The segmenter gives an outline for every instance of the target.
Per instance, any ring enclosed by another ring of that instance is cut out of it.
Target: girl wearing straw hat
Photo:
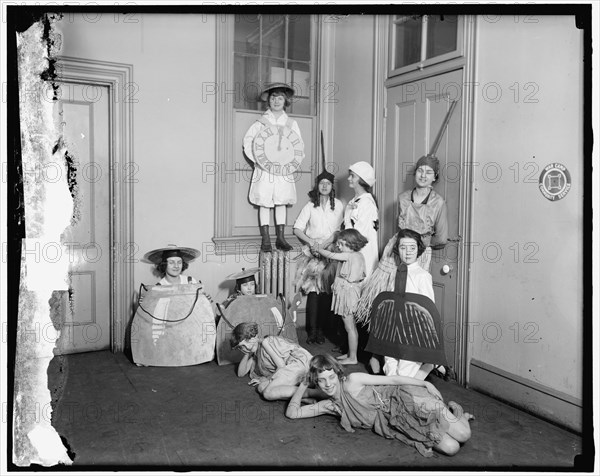
[[[249,201],[259,207],[259,225],[261,236],[261,251],[266,252],[272,251],[269,234],[270,210],[274,208],[275,212],[276,237],[276,249],[289,252],[292,248],[284,238],[287,211],[286,206],[296,204],[296,193],[294,172],[304,157],[304,145],[297,122],[288,117],[284,109],[290,105],[295,89],[284,83],[272,83],[263,89],[259,99],[269,104],[265,113],[250,126],[243,139],[243,148],[245,155],[255,164],[249,194]]]
[[[260,268],[252,268],[247,270],[242,267],[242,271],[232,274],[227,277],[228,280],[236,279],[235,291],[222,303],[225,308],[231,304],[236,299],[241,296],[254,295],[256,294],[256,279],[255,277],[256,273],[260,271]]]
[[[197,258],[200,254],[200,251],[196,249],[178,246],[170,243],[168,246],[150,251],[144,255],[143,261],[153,263],[157,274],[163,278],[156,284],[161,285],[167,285],[197,283],[202,283],[191,276],[180,274],[188,268],[190,262]]]

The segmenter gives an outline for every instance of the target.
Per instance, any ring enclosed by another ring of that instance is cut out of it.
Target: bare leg
[[[460,446],[459,442],[446,433],[443,436],[441,441],[434,446],[434,449],[439,452],[446,455],[451,456],[455,455],[460,450]]]
[[[358,364],[357,358],[358,334],[355,323],[353,315],[348,315],[343,317],[344,325],[345,325],[345,329],[348,335],[348,353],[346,357],[342,356],[338,359],[340,364],[349,365]]]
[[[433,364],[427,363],[425,363],[421,365],[421,366],[414,377],[415,379],[424,380],[434,368]]]
[[[380,374],[381,370],[379,359],[374,353],[370,358],[369,363],[370,366],[373,373],[373,374],[377,375]]]
[[[470,420],[475,418],[469,413],[464,412],[461,406],[457,402],[450,401],[448,404],[448,408],[443,410],[442,413],[443,417],[449,422],[449,428],[447,434],[460,443],[466,442],[471,436],[471,431],[469,421]]]

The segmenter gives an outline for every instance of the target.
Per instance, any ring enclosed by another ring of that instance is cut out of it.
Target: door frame
[[[458,231],[460,239],[457,278],[456,326],[455,333],[456,345],[453,365],[458,384],[465,386],[468,384],[469,351],[468,344],[468,331],[470,300],[469,292],[470,284],[469,264],[471,260],[472,224],[473,171],[475,80],[475,58],[476,16],[465,16],[464,26],[463,49],[464,55],[456,59],[434,65],[428,68],[388,78],[390,17],[386,15],[379,15],[375,25],[375,46],[373,102],[373,144],[372,153],[377,183],[384,185],[383,175],[386,145],[386,116],[387,92],[389,88],[435,76],[459,69],[463,70],[464,81],[462,95],[461,140],[461,178],[459,196],[459,218]],[[385,190],[382,186],[376,188],[377,199],[382,204]],[[385,245],[384,238],[380,236],[380,250]]]
[[[136,168],[133,159],[133,107],[137,87],[133,80],[133,66],[129,64],[99,61],[58,55],[56,66],[56,80],[66,82],[106,87],[109,95],[109,114],[110,168],[109,172],[110,228],[109,243],[110,269],[110,348],[113,353],[124,351],[125,345],[126,330],[133,311],[133,267],[135,260],[135,244],[133,240],[133,186],[136,179],[129,174]]]

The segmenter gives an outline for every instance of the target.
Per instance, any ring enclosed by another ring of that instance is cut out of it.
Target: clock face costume
[[[304,143],[297,123],[283,112],[278,118],[268,109],[248,130],[244,138],[243,144],[244,152],[249,159],[253,161],[255,165],[249,193],[249,199],[254,205],[271,208],[277,205],[292,205],[296,203],[296,193],[294,173],[298,170],[304,157]]]

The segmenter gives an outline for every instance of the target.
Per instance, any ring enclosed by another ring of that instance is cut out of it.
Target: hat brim
[[[184,260],[188,262],[194,260],[200,255],[200,251],[196,249],[184,247],[176,247],[171,246],[153,250],[145,254],[142,260],[144,262],[154,264],[160,264],[162,260],[163,252],[168,251],[175,251],[179,252]]]
[[[276,83],[278,84],[271,85],[264,88],[259,97],[261,101],[266,102],[271,91],[280,89],[285,91],[289,99],[295,95],[295,92],[293,88],[283,83]]]
[[[257,272],[261,271],[259,267],[255,267],[257,268],[246,269],[240,272],[235,273],[228,276],[227,277],[228,280],[232,280],[234,279],[236,280],[244,278],[251,276],[254,276]]]

